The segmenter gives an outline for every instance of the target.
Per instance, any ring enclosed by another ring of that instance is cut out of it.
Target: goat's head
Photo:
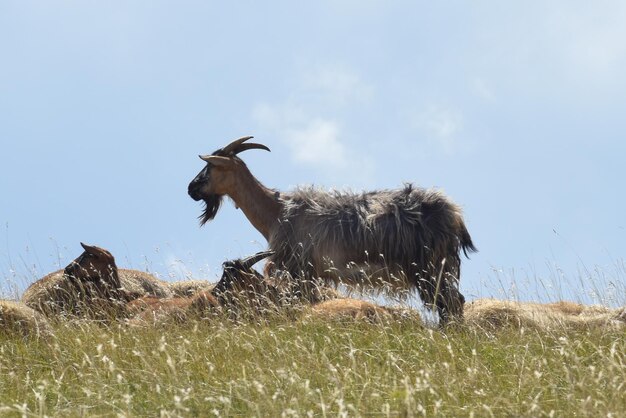
[[[84,251],[80,256],[73,261],[65,268],[64,273],[69,279],[76,283],[85,283],[90,282],[96,284],[105,284],[113,289],[121,287],[117,273],[117,268],[114,258],[110,252],[104,249],[94,246],[92,246],[81,243]]]
[[[221,278],[213,290],[213,294],[220,298],[229,292],[233,295],[245,291],[250,291],[257,292],[262,291],[262,287],[263,277],[257,271],[253,269],[253,265],[265,258],[274,254],[274,251],[263,251],[243,259],[232,260],[223,263],[223,273]]]
[[[221,204],[223,196],[234,187],[236,179],[236,169],[244,165],[242,161],[236,155],[250,149],[263,149],[269,151],[271,150],[265,145],[254,143],[244,143],[253,137],[251,135],[237,139],[226,146],[217,150],[210,155],[201,155],[200,158],[207,163],[197,176],[191,181],[188,187],[188,193],[193,200],[198,201],[203,200],[205,204],[205,208],[200,218],[201,225],[214,218]]]

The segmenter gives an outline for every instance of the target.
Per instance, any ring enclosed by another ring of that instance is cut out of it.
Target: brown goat
[[[223,263],[223,272],[219,282],[207,290],[202,290],[196,293],[191,297],[181,296],[165,299],[150,297],[143,297],[130,302],[127,306],[128,312],[136,316],[130,323],[157,322],[166,319],[172,319],[176,321],[184,321],[191,317],[197,318],[223,311],[232,317],[240,317],[245,314],[255,316],[266,310],[276,306],[279,302],[280,294],[274,286],[266,281],[253,267],[254,264],[269,256],[272,252],[260,252],[247,258],[228,261]]]
[[[578,328],[607,327],[620,328],[626,325],[625,321],[620,319],[617,311],[606,307],[594,305],[588,306],[572,302],[564,301],[543,304],[530,302],[507,301],[492,299],[479,299],[465,305],[465,318],[466,324],[484,329],[491,330],[510,327],[542,330],[564,328]]]
[[[392,314],[388,309],[367,301],[349,298],[339,298],[312,305],[310,309],[312,316],[330,319],[352,319],[359,320],[363,319],[371,321],[379,321],[385,319],[392,319]]]
[[[371,322],[404,321],[409,321],[415,325],[423,326],[423,322],[419,313],[417,310],[408,308],[381,306],[371,302],[357,299],[340,297],[339,298],[322,302],[311,306],[305,317],[320,318],[334,320],[364,320]]]
[[[85,251],[64,269],[49,274],[29,286],[22,297],[22,301],[28,306],[47,315],[55,315],[60,313],[104,319],[118,316],[125,311],[125,302],[147,295],[162,298],[172,296],[167,284],[149,274],[141,271],[117,268],[114,257],[108,251],[101,248],[80,243]]]
[[[46,338],[52,335],[52,331],[45,317],[40,313],[32,309],[20,302],[4,300],[0,300],[0,334],[6,335],[12,337],[17,335],[27,337],[41,337]]]
[[[172,320],[175,322],[184,322],[192,318],[201,318],[213,313],[221,312],[221,306],[217,300],[210,292],[204,291],[200,291],[192,297],[176,297],[165,299],[156,298],[151,296],[142,297],[132,301],[127,304],[127,311],[132,318],[129,323],[131,325],[142,325],[148,323],[153,323],[162,322],[166,320]]]
[[[185,280],[183,281],[178,281],[169,283],[169,287],[173,295],[177,297],[191,297],[199,292],[204,291],[211,291],[215,285],[204,280]]]
[[[319,301],[319,280],[405,295],[407,290],[417,290],[425,304],[436,306],[443,325],[453,317],[462,318],[464,298],[458,288],[462,253],[477,251],[464,223],[461,208],[439,191],[418,188],[408,184],[401,189],[375,191],[362,193],[328,192],[310,187],[300,188],[290,193],[280,193],[263,186],[252,174],[237,154],[250,149],[270,150],[265,145],[245,142],[253,137],[243,137],[208,155],[200,158],[208,164],[189,184],[188,193],[192,199],[205,202],[201,225],[215,218],[225,194],[229,196],[244,213],[250,222],[265,238],[274,252],[270,261],[285,274],[272,273],[292,280],[296,295],[312,302]]]

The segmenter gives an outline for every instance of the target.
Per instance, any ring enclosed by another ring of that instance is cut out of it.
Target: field
[[[495,331],[473,326],[458,326],[442,331],[422,326],[413,320],[375,322],[313,318],[294,319],[278,316],[261,321],[234,322],[223,317],[183,324],[167,323],[156,326],[132,327],[122,324],[104,325],[92,323],[53,323],[54,336],[46,339],[12,337],[0,334],[0,416],[405,416],[626,416],[626,337],[623,331],[599,327],[532,329],[511,325]]]

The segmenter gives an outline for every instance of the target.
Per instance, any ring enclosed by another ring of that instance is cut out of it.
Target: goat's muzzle
[[[75,262],[71,262],[64,270],[64,275],[72,277],[73,276],[75,276],[76,271],[79,266]]]
[[[195,182],[191,182],[188,187],[188,193],[191,198],[195,201],[199,201],[203,199],[203,197],[201,191],[201,183]]]

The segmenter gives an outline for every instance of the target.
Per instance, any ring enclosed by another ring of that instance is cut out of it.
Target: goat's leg
[[[445,326],[451,319],[461,320],[463,316],[464,296],[459,292],[458,287],[454,285],[455,281],[455,277],[448,272],[444,272],[437,274],[423,272],[423,275],[416,275],[416,285],[421,299],[428,309],[436,307],[441,326]]]
[[[436,305],[440,320],[440,325],[444,326],[452,320],[461,321],[463,317],[463,310],[465,299],[458,289],[453,283],[454,278],[447,275],[449,277],[443,277],[440,284],[438,293],[436,296]]]
[[[322,284],[321,280],[312,276],[305,276],[298,279],[293,288],[293,293],[296,299],[302,302],[313,304],[321,302],[322,298],[320,288]]]

